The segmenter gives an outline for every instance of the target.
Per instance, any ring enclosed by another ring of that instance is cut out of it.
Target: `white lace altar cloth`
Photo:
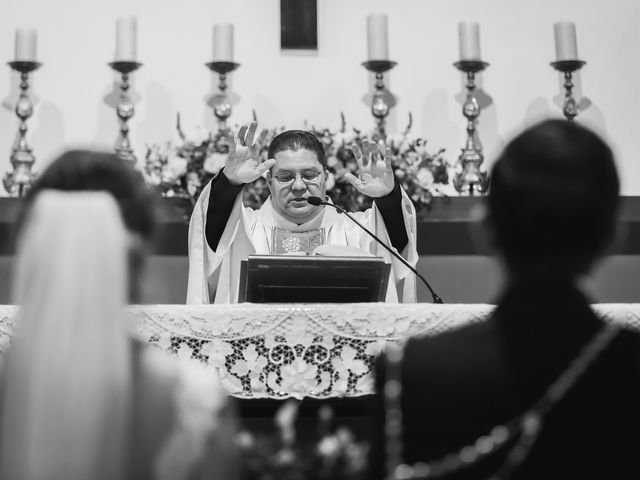
[[[133,335],[168,352],[183,357],[198,359],[218,371],[225,388],[234,396],[244,398],[286,398],[354,396],[369,394],[374,389],[371,369],[375,356],[390,342],[398,342],[415,335],[432,335],[485,319],[495,306],[482,304],[403,304],[361,303],[357,304],[248,304],[226,305],[159,305],[131,306],[128,310],[130,326]],[[596,304],[593,309],[602,317],[613,322],[640,329],[640,304]],[[9,346],[18,309],[14,306],[0,306],[0,352]]]

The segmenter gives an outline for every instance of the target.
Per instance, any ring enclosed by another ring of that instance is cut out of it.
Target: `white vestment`
[[[215,252],[209,246],[204,232],[211,186],[211,181],[203,190],[194,208],[189,225],[189,273],[186,304],[237,303],[241,260],[247,259],[250,254],[271,254],[272,230],[276,226],[288,228],[282,224],[282,219],[274,210],[270,198],[256,211],[243,205],[241,192],[237,198]],[[415,275],[353,222],[330,207],[324,207],[319,220],[310,222],[323,229],[327,244],[358,248],[382,258],[391,265],[386,301],[407,303],[416,302],[416,288]],[[416,220],[415,207],[402,189],[402,211],[408,240],[408,244],[401,253],[407,262],[415,268],[418,260],[416,245]],[[387,244],[392,246],[381,213],[374,203],[373,207],[363,212],[351,213],[354,217]]]

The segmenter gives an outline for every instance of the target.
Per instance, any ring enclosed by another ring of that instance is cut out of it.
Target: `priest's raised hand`
[[[232,185],[240,185],[251,183],[268,171],[275,163],[274,159],[261,161],[260,156],[260,152],[265,143],[268,131],[269,130],[263,129],[255,140],[254,139],[257,127],[257,122],[252,122],[248,125],[243,125],[235,136],[231,130],[227,134],[227,140],[229,149],[224,169],[224,174]]]
[[[359,171],[359,178],[351,173],[346,173],[344,178],[360,192],[372,198],[378,198],[386,196],[393,191],[395,183],[395,179],[391,163],[392,154],[390,148],[386,146],[380,145],[373,141],[365,139],[362,143],[360,148],[357,144],[352,144],[351,148],[355,156]]]
[[[270,255],[322,253],[336,255],[337,250],[350,252],[363,251],[375,256],[381,256],[392,265],[386,299],[391,302],[415,301],[415,281],[407,268],[396,262],[348,217],[323,205],[331,202],[327,197],[327,158],[324,145],[312,132],[301,130],[287,130],[275,136],[270,142],[267,157],[259,155],[267,136],[266,130],[256,137],[256,123],[241,128],[237,135],[228,134],[229,151],[224,170],[205,186],[193,210],[189,233],[189,279],[187,303],[233,303],[238,301],[241,261],[252,254]],[[418,257],[415,247],[415,211],[410,200],[395,181],[391,165],[391,151],[366,140],[361,146],[353,147],[358,165],[356,176],[347,177],[357,190],[375,200],[371,208],[353,213],[360,223],[398,251],[414,267]],[[257,209],[243,205],[243,185],[253,182],[265,173],[266,184],[271,196]],[[308,200],[312,197],[327,200],[320,205]]]

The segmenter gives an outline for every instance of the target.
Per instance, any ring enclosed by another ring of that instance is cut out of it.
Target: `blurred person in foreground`
[[[137,288],[128,288],[139,277],[133,272],[141,266],[139,251],[153,230],[153,206],[139,174],[111,153],[72,150],[54,162],[31,190],[18,236],[14,284],[14,303],[20,305],[15,339],[0,367],[0,479],[174,479],[231,478],[235,468],[230,436],[233,429],[225,396],[214,372],[192,362],[182,362],[129,337],[124,308]]]
[[[261,158],[261,151],[266,141],[267,129],[256,136],[257,122],[239,129],[238,135],[228,132],[229,149],[224,167],[203,190],[194,208],[189,227],[189,275],[187,303],[237,303],[241,262],[251,254],[274,255],[380,256],[391,266],[386,297],[387,302],[416,302],[414,274],[350,220],[332,208],[308,203],[309,196],[332,202],[326,194],[328,177],[326,153],[323,145],[313,133],[300,130],[288,130],[277,135],[270,143],[266,158]],[[349,172],[344,176],[359,193],[373,199],[373,206],[365,211],[351,214],[415,268],[418,258],[416,247],[416,217],[414,205],[396,180],[392,169],[390,149],[365,139],[360,146],[351,145],[358,168],[358,177]],[[258,210],[243,206],[242,189],[263,175],[266,179],[270,196]]]
[[[66,192],[93,191],[102,191],[111,195],[116,201],[131,244],[128,263],[130,279],[129,284],[129,303],[136,303],[141,300],[142,280],[146,259],[153,242],[156,230],[156,208],[158,204],[155,193],[146,185],[142,176],[133,166],[120,160],[115,153],[92,150],[69,150],[59,156],[40,173],[25,199],[18,221],[18,233],[30,207],[41,191],[52,189]]]
[[[484,226],[506,272],[507,284],[490,319],[433,337],[411,338],[403,348],[391,348],[376,364],[380,435],[372,454],[373,478],[382,478],[384,456],[380,447],[385,444],[387,478],[470,478],[523,479],[560,478],[640,478],[640,435],[640,335],[596,316],[580,286],[581,278],[605,252],[614,236],[619,198],[619,181],[611,150],[599,137],[584,127],[561,120],[548,120],[526,130],[508,144],[493,167]]]

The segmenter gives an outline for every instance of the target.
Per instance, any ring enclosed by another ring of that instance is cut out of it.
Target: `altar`
[[[372,366],[374,358],[390,342],[400,342],[414,335],[433,335],[486,319],[495,306],[484,304],[396,304],[374,303],[342,304],[245,304],[230,305],[162,305],[130,306],[127,311],[127,319],[132,335],[170,354],[200,361],[217,371],[225,388],[232,396],[243,399],[261,399],[359,397],[373,392]],[[592,307],[604,319],[629,328],[640,329],[640,304],[596,304]],[[9,347],[17,321],[18,307],[6,305],[0,307],[0,352]]]

